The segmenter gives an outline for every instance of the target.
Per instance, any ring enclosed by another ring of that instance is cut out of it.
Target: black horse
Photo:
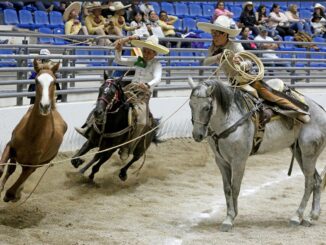
[[[90,150],[96,147],[99,147],[99,151],[114,147],[123,143],[129,140],[130,131],[132,130],[132,125],[129,125],[128,120],[130,105],[127,101],[122,88],[124,85],[121,79],[108,79],[107,75],[104,73],[104,82],[100,88],[96,106],[90,115],[93,114],[95,118],[95,122],[91,128],[87,135],[88,140],[74,156],[75,159],[71,160],[72,165],[77,168],[85,161],[77,157],[83,155]],[[133,153],[133,157],[120,171],[119,178],[124,181],[127,179],[127,170],[133,163],[141,158],[152,142],[157,143],[158,141],[156,136],[157,130],[155,130],[141,138]],[[89,178],[93,180],[95,175],[103,163],[107,161],[118,148],[113,149],[96,154],[91,161],[80,170],[82,174],[95,163]],[[147,132],[158,125],[158,120],[154,119],[150,114],[150,122],[151,126],[145,129]]]

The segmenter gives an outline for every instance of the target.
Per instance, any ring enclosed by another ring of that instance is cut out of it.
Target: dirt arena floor
[[[236,220],[234,229],[228,233],[220,232],[218,228],[225,215],[225,202],[220,174],[207,143],[196,143],[189,139],[170,140],[150,148],[145,165],[138,176],[131,174],[137,170],[141,162],[129,171],[129,179],[122,183],[117,176],[121,163],[116,155],[106,163],[96,177],[96,184],[90,184],[80,176],[68,161],[50,168],[36,191],[24,205],[17,207],[12,204],[0,202],[0,244],[62,244],[67,245],[92,244],[148,244],[152,245],[205,244],[326,244],[326,213],[322,212],[320,219],[310,227],[289,227],[288,221],[298,207],[304,188],[303,177],[297,163],[294,167],[293,176],[287,177],[287,171],[291,156],[288,150],[272,154],[252,157],[248,162],[239,200],[239,214]],[[44,170],[42,167],[26,183],[22,198],[22,201],[33,188]],[[318,170],[322,169],[326,163],[325,152],[318,161]],[[324,191],[321,203],[322,209],[326,210],[326,194]],[[58,156],[59,160],[69,157],[71,153]],[[306,210],[310,211],[311,203]]]

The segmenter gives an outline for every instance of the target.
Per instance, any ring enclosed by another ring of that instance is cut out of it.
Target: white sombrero
[[[254,6],[254,5],[252,1],[248,1],[243,4],[243,8],[244,8],[248,5],[250,5]]]
[[[102,5],[102,3],[100,2],[94,2],[92,3],[87,5],[87,8],[86,6],[84,13],[86,14],[84,15],[89,15],[90,12],[96,9],[101,9],[101,10],[105,9],[109,9],[109,6],[107,5]]]
[[[109,9],[112,11],[116,11],[121,10],[127,8],[131,6],[131,4],[126,5],[122,5],[124,4],[120,1],[115,1],[117,2],[113,2],[110,6]]]
[[[238,28],[236,29],[232,29],[231,26],[231,20],[229,17],[225,16],[220,16],[213,22],[215,23],[202,22],[198,22],[197,25],[198,28],[208,33],[211,33],[211,30],[215,30],[223,32],[229,34],[230,37],[236,37],[241,31],[242,30]]]
[[[78,14],[79,14],[81,10],[81,3],[79,2],[74,2],[70,4],[65,10],[63,16],[64,21],[68,21],[70,14],[74,9]]]
[[[325,10],[325,7],[319,3],[316,3],[314,7],[314,9],[317,8],[321,8],[319,9]]]
[[[169,53],[169,49],[164,46],[160,45],[157,37],[153,35],[151,36],[150,36],[145,40],[132,40],[131,43],[133,45],[140,48],[144,48],[142,47],[148,48],[155,51],[155,52],[163,54],[167,54]]]

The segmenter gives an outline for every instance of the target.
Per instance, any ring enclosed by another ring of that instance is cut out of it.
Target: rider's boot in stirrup
[[[80,134],[85,137],[86,137],[87,132],[89,128],[89,126],[87,126],[83,127],[79,128],[81,127],[75,127],[75,130]]]

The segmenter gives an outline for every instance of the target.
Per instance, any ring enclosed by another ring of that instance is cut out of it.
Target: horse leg
[[[7,168],[6,173],[0,184],[0,193],[2,192],[7,181],[9,177],[13,174],[16,169],[16,164],[13,164],[14,163],[16,163],[16,161],[12,159],[11,158],[10,163],[12,163],[12,164],[9,164]]]
[[[8,143],[5,148],[1,157],[0,162],[0,179],[2,176],[4,171],[5,165],[5,163],[7,163],[10,157],[10,151],[11,147],[10,147],[9,143]]]
[[[18,201],[20,198],[20,196],[16,196],[17,192],[17,190],[27,179],[36,169],[35,167],[27,167],[23,166],[22,169],[22,171],[19,177],[13,185],[13,186],[8,189],[5,195],[4,200],[5,202],[14,201]]]
[[[310,214],[310,218],[313,220],[317,220],[319,217],[321,209],[320,207],[321,189],[321,178],[318,173],[316,169],[315,170],[314,178],[315,182],[313,189],[313,194],[312,209]]]
[[[99,170],[102,164],[105,162],[111,157],[115,150],[110,150],[112,151],[103,152],[100,159],[96,164],[97,165],[93,166],[91,174],[89,176],[90,179],[93,180],[95,175]]]
[[[124,167],[120,169],[119,178],[123,181],[127,180],[127,172],[130,166],[135,162],[140,159],[142,155],[133,155],[133,157]]]
[[[313,155],[306,155],[302,154],[300,149],[298,146],[295,153],[295,156],[304,175],[305,179],[305,187],[304,194],[301,201],[300,205],[295,214],[290,220],[290,224],[296,226],[301,224],[303,220],[303,214],[306,207],[309,199],[314,188],[315,180],[314,178],[315,170],[316,157]]]
[[[79,158],[76,157],[78,157],[85,154],[86,153],[91,149],[95,147],[94,144],[93,145],[89,139],[88,141],[84,143],[80,150],[72,157],[77,159],[72,159],[71,162],[74,167],[77,168],[82,164],[83,164],[84,160],[83,160]]]
[[[232,176],[231,169],[228,163],[223,160],[219,158],[215,157],[215,160],[220,170],[222,177],[223,181],[223,185],[224,191],[227,207],[227,215],[220,227],[220,230],[226,232],[231,230],[233,226],[234,220],[236,213],[234,209],[233,197],[232,197],[231,176]]]
[[[238,164],[234,164],[234,163],[231,164],[232,174],[232,184],[231,182],[232,190],[232,194],[234,209],[235,213],[235,217],[234,218],[237,216],[238,212],[238,198],[240,191],[242,180],[244,175],[245,167],[245,163],[247,162],[239,161],[238,160]]]
[[[90,162],[86,164],[83,168],[78,171],[82,174],[84,174],[86,172],[88,168],[92,166],[93,164],[99,160],[102,154],[101,153],[97,153]]]

